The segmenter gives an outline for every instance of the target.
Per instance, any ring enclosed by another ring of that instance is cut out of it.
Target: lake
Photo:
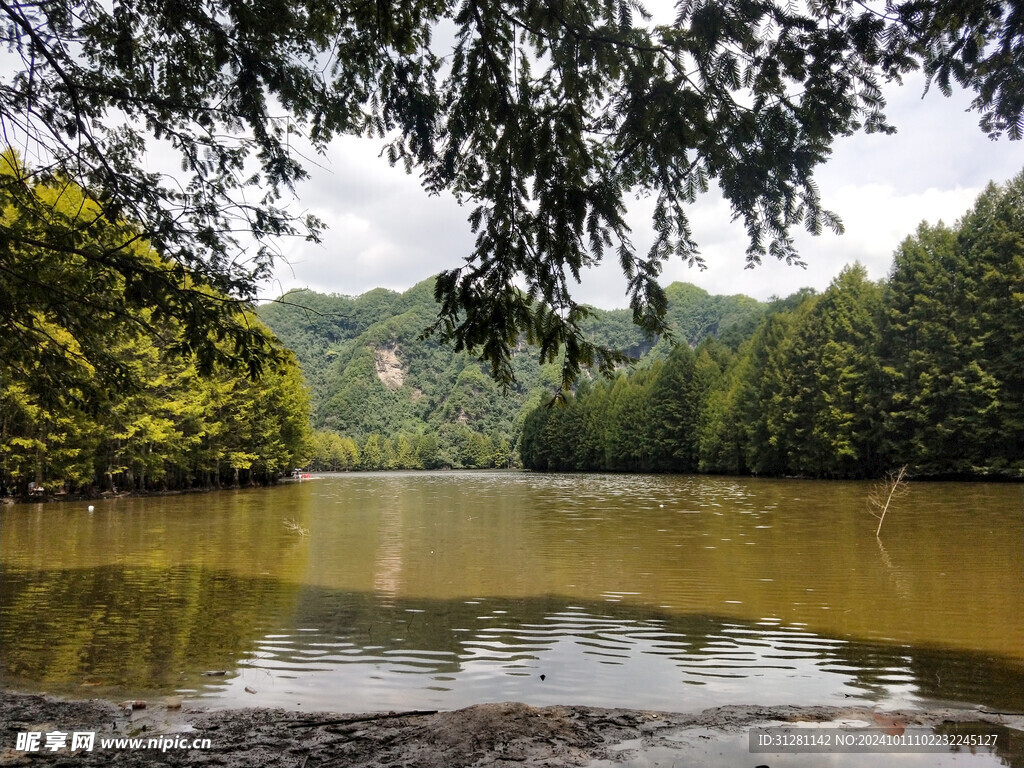
[[[1024,707],[1024,524],[1021,485],[916,482],[889,512],[879,539],[867,504],[870,483],[676,476],[553,475],[513,472],[333,474],[273,488],[92,502],[7,506],[0,512],[0,644],[5,687],[117,699],[179,693],[215,706],[265,706],[342,711],[454,708],[489,701],[610,706],[686,711],[724,704],[869,704],[882,706],[953,705],[1019,711]]]

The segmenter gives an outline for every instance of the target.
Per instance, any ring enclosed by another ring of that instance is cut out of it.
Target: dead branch
[[[893,499],[901,497],[909,493],[909,487],[906,481],[907,466],[905,465],[895,472],[891,471],[887,474],[886,479],[877,483],[869,494],[868,499],[873,508],[872,515],[880,520],[876,532],[876,537],[880,536],[880,531],[889,507]]]

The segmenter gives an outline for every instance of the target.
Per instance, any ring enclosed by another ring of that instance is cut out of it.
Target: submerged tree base
[[[374,713],[362,715],[255,709],[208,712],[157,707],[125,711],[103,701],[68,701],[38,695],[5,693],[0,700],[0,765],[73,764],[77,766],[141,765],[298,766],[342,765],[355,767],[412,766],[455,768],[466,766],[543,766],[554,768],[599,763],[608,767],[664,758],[682,765],[754,765],[759,757],[749,753],[747,735],[752,726],[805,721],[827,723],[856,722],[901,732],[904,727],[941,728],[946,725],[974,723],[997,736],[997,754],[1015,765],[1024,753],[1024,715],[965,709],[879,711],[866,707],[727,706],[687,714],[566,706],[536,708],[518,703],[482,704],[451,712]],[[27,752],[15,749],[17,733],[60,731],[97,731],[96,745],[92,751]],[[101,737],[132,737],[172,742],[175,734],[189,741],[189,748],[100,748]],[[195,739],[209,739],[208,749],[191,748]],[[900,765],[901,755],[891,753],[889,763]],[[862,755],[847,755],[851,766]]]

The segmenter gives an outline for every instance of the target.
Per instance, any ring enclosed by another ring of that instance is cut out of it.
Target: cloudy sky
[[[729,208],[714,189],[691,208],[691,225],[709,269],[703,271],[670,261],[663,272],[663,285],[679,280],[693,283],[712,293],[744,293],[759,299],[786,295],[806,285],[823,290],[845,265],[860,260],[875,279],[887,275],[895,247],[922,222],[957,221],[989,181],[1005,182],[1024,168],[1024,146],[1004,138],[993,143],[978,127],[978,115],[967,111],[971,97],[961,92],[948,99],[934,89],[922,98],[923,80],[910,78],[903,87],[893,86],[886,91],[889,120],[900,130],[896,136],[862,135],[837,140],[831,160],[817,175],[823,205],[841,215],[846,234],[813,237],[801,231],[797,241],[807,269],[766,262],[756,269],[744,269],[745,235],[741,222],[731,223]],[[441,270],[458,266],[473,244],[464,209],[449,196],[427,197],[416,179],[378,157],[380,142],[345,137],[335,141],[319,167],[310,168],[312,178],[298,189],[297,207],[319,215],[329,227],[322,245],[286,242],[274,282],[266,287],[267,299],[293,288],[309,288],[320,292],[356,295],[379,286],[400,291]],[[575,293],[577,299],[604,308],[626,307],[623,279],[614,260],[585,274]],[[649,201],[632,201],[629,216],[637,251],[645,252],[650,242]]]

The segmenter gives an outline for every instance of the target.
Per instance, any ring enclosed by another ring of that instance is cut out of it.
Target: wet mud
[[[690,714],[567,706],[537,708],[517,703],[483,704],[455,711],[351,714],[290,712],[272,709],[206,711],[198,708],[155,703],[134,709],[99,700],[73,701],[38,695],[4,692],[0,697],[0,766],[205,766],[290,768],[406,766],[410,768],[533,767],[691,766],[774,767],[771,755],[749,753],[746,734],[752,726],[801,722],[870,725],[890,729],[972,723],[999,731],[1003,746],[991,765],[1014,765],[1024,754],[1024,715],[965,709],[940,709],[879,712],[868,708],[727,706]],[[17,750],[18,733],[96,732],[93,749]],[[103,739],[153,739],[156,746],[101,745]],[[196,748],[195,741],[208,739],[208,748]]]

